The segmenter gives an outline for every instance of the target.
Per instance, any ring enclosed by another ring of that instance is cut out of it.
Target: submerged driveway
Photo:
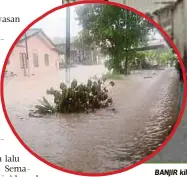
[[[51,116],[45,116],[41,118],[32,118],[28,116],[29,111],[36,104],[38,99],[45,95],[45,90],[51,86],[58,87],[60,82],[59,77],[52,77],[41,79],[20,80],[15,78],[5,84],[5,101],[7,108],[8,114],[16,130],[25,143],[35,152],[49,161],[55,164],[71,170],[86,172],[107,172],[115,169],[119,169],[134,163],[142,159],[152,152],[161,144],[168,134],[172,125],[174,124],[177,118],[178,77],[175,69],[168,69],[157,71],[140,71],[126,77],[122,80],[115,81],[117,85],[108,93],[113,97],[114,103],[112,106],[116,110],[110,109],[97,110],[96,113],[86,114],[57,115]],[[79,68],[79,72],[73,71],[75,76],[81,77],[80,72],[84,78],[90,74],[85,73],[101,74],[103,69],[97,71],[97,66],[88,68]]]

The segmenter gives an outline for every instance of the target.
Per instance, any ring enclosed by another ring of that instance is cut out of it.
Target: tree
[[[158,51],[152,50],[148,50],[150,51],[145,51],[144,53],[148,60],[151,61],[155,60],[156,58],[157,56],[158,58]]]
[[[148,62],[152,63],[152,64],[156,62],[159,66],[160,61],[159,54],[160,56],[160,52],[157,50],[147,50],[149,51],[145,51],[141,52],[144,54],[146,60],[147,58]]]
[[[86,40],[84,36],[86,35],[83,34],[83,30],[80,34],[79,32],[79,36],[75,38],[73,42],[75,47],[79,50],[79,54],[80,56],[81,62],[86,62],[88,65],[88,63],[91,64],[94,62],[95,62],[95,56],[96,50],[93,49],[96,49],[95,46],[94,42],[91,43],[87,42],[83,42]],[[85,59],[85,53],[86,51],[88,55],[89,53],[89,57],[88,57],[86,61]]]
[[[65,40],[63,38],[59,37],[54,37],[53,39],[53,43],[56,44],[60,44],[65,42]]]
[[[105,63],[108,69],[113,69],[117,72],[128,74],[128,66],[129,62],[134,56],[136,50],[134,49],[147,43],[149,31],[154,27],[147,20],[128,10],[124,9],[114,6],[109,5],[93,4],[89,4],[87,5],[82,5],[77,7],[76,11],[78,18],[79,23],[83,28],[83,35],[84,33],[83,40],[85,44],[91,45],[94,41],[97,46],[101,47],[101,52],[109,56],[109,60]]]
[[[144,67],[142,66],[145,60],[146,56],[145,57],[145,52],[136,52],[136,56],[134,62],[134,68],[137,69],[141,69]]]

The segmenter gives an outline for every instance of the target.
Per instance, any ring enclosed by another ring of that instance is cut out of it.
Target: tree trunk
[[[124,70],[125,68],[124,74],[127,75],[128,75],[128,59],[127,57],[125,61],[125,65]]]
[[[142,60],[140,58],[139,63],[139,69],[142,70]]]

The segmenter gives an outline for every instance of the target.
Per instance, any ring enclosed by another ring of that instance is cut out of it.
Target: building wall
[[[42,39],[38,36],[34,36],[30,38],[29,38],[27,42],[28,44],[29,64],[29,71],[30,75],[43,75],[56,73],[59,69],[59,56],[57,52],[55,50],[51,49],[52,45],[50,47],[50,43],[45,44]],[[7,65],[7,70],[13,72],[18,75],[24,75],[24,72],[22,68],[21,70],[20,57],[20,53],[24,53],[26,52],[25,48],[25,43],[24,41],[20,44],[24,46],[24,47],[15,47],[12,54],[10,58],[10,63],[11,64]],[[39,67],[35,67],[34,64],[34,59],[33,55],[36,54],[38,55],[38,59]],[[45,63],[45,59],[44,55],[47,54],[49,55],[49,66],[46,66]]]
[[[134,8],[142,12],[148,13],[147,12],[153,13],[152,12],[165,6],[166,5],[159,3],[161,4],[156,4],[154,3],[164,1],[162,0],[110,0],[112,1],[120,3],[124,3],[125,1],[125,4]],[[166,2],[167,1],[171,1],[175,2],[177,0],[164,0]]]
[[[187,1],[185,0],[186,1],[183,0],[183,5],[184,9],[183,7],[184,21],[183,20],[184,28],[183,32],[184,30],[184,41],[186,42],[184,42],[186,46],[187,49]],[[185,62],[187,63],[187,61]],[[185,65],[187,66],[187,64]]]
[[[7,65],[6,69],[8,72],[12,72],[16,74],[16,75],[20,75],[22,76],[24,75],[24,71],[25,70],[21,69],[20,58],[20,53],[24,53],[25,52],[25,48],[24,47],[20,47],[16,46],[15,47],[10,56],[9,61]]]
[[[172,10],[171,8],[167,8],[163,10],[158,13],[153,15],[153,20],[157,22],[167,33],[171,38],[173,33],[172,28],[172,22],[173,20],[172,13],[173,15]]]
[[[185,0],[179,0],[174,9],[173,14],[173,23],[174,31],[173,29],[174,35],[174,42],[176,45],[179,51],[186,69],[187,69],[187,12],[187,1]]]
[[[174,10],[173,16],[174,32],[174,42],[179,50],[182,57],[184,56],[184,50],[185,40],[186,42],[185,37],[185,27],[184,22],[185,24],[184,17],[184,8],[183,3],[181,3],[177,5]]]
[[[72,42],[70,45],[70,62],[75,62],[77,59],[78,50]],[[64,43],[60,43],[62,44],[57,44],[56,47],[63,53],[65,54],[61,54],[61,58],[60,56],[61,60],[61,63],[63,61],[64,62],[65,62],[65,58],[62,60],[62,56],[66,57],[65,56],[66,50],[66,44]]]
[[[160,13],[156,16],[154,16],[154,20],[158,22],[165,30],[167,33],[169,28],[172,33],[173,41],[177,47],[180,53],[186,68],[187,68],[187,12],[187,1],[185,0],[181,0],[177,2],[173,9],[173,11],[171,10],[166,10]],[[165,25],[163,24],[168,24],[167,23],[172,25]],[[169,34],[170,35],[171,33],[169,33]]]

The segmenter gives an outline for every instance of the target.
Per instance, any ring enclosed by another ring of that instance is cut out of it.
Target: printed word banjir
[[[155,175],[158,175],[162,176],[160,175],[171,176],[179,175],[182,176],[187,176],[187,169],[179,169],[181,170],[177,169],[155,169]]]
[[[9,22],[13,23],[17,23],[20,22],[20,17],[4,17],[0,16],[0,23],[11,23]]]

